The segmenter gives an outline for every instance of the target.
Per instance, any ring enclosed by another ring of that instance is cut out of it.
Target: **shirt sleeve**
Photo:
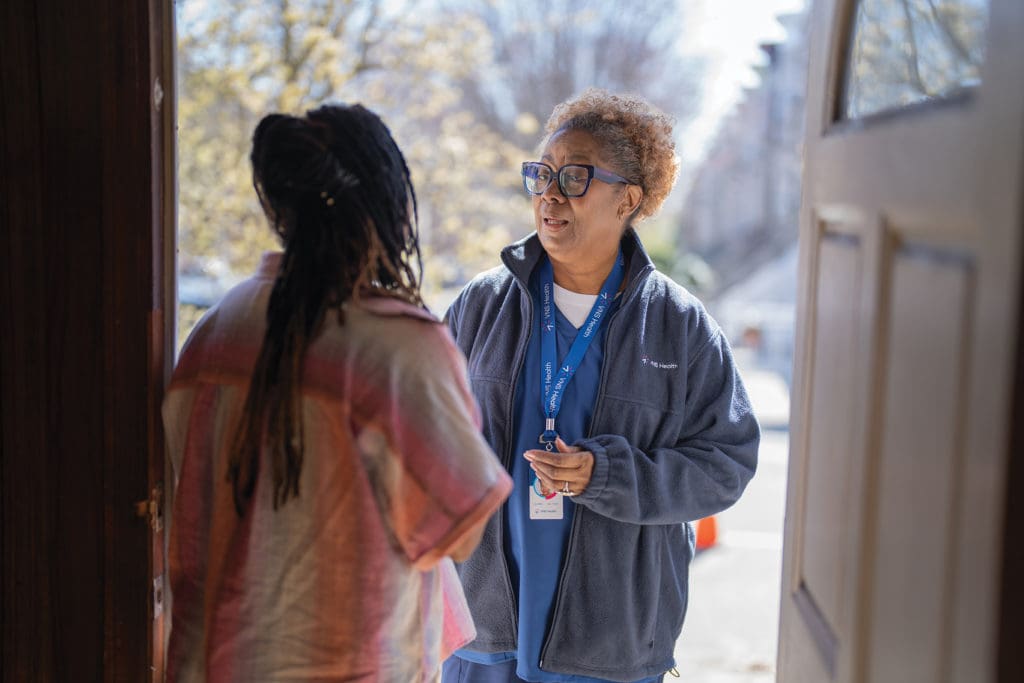
[[[409,334],[393,351],[386,373],[387,390],[381,394],[381,404],[365,424],[355,425],[358,444],[386,523],[405,556],[416,568],[427,569],[450,553],[469,532],[487,520],[507,498],[513,486],[509,476],[480,433],[480,414],[468,386],[465,361],[442,324],[410,321]]]

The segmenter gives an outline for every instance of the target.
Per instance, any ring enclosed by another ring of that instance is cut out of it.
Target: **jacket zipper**
[[[532,302],[532,295],[526,297],[528,312],[527,336],[519,345],[515,370],[512,377],[510,396],[506,409],[507,426],[506,439],[507,444],[504,462],[506,469],[511,472],[513,449],[513,439],[512,428],[514,416],[515,395],[519,376],[522,371],[526,353],[532,333],[532,321],[533,317]],[[507,561],[504,550],[504,518],[505,512],[503,504],[499,527],[499,539],[501,543],[501,554],[503,562],[504,574],[512,608],[511,618],[514,640],[518,644],[518,610]],[[524,289],[529,295],[529,288]]]
[[[551,624],[545,638],[541,651],[538,667],[543,669],[545,657],[550,645],[554,627],[559,620],[563,592],[569,560],[577,538],[578,532],[580,510],[577,504],[574,509],[570,536],[560,573],[552,616]],[[597,393],[597,398],[587,438],[592,438],[597,418],[603,405],[604,389],[609,365],[609,354],[606,352]],[[609,317],[607,323],[608,327],[605,342],[605,349],[616,349],[614,345],[610,343],[612,336],[612,327],[618,315],[626,301],[627,292],[623,292],[623,303]],[[637,276],[633,282],[638,283],[648,271],[646,267]],[[631,283],[629,290],[634,289],[636,285]],[[630,297],[633,292],[629,291]]]

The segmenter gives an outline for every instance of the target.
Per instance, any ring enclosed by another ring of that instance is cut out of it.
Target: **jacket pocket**
[[[608,434],[623,436],[631,445],[644,451],[655,448],[671,448],[677,443],[683,421],[683,413],[672,410],[670,406],[632,400],[612,395],[606,395],[603,399],[600,413],[596,418],[600,421],[594,423],[593,435]]]
[[[636,673],[670,665],[685,610],[689,550],[681,525],[645,526],[620,523],[580,509],[577,514],[586,514],[566,569],[563,592],[557,599],[558,609],[552,620],[545,662],[576,667],[592,676],[614,680],[635,680],[644,676]]]
[[[654,638],[656,648],[674,648],[681,631],[688,605],[688,579],[689,565],[692,558],[693,548],[691,540],[692,533],[689,523],[670,525],[661,528],[664,532],[664,541],[662,551],[661,571],[656,632]]]

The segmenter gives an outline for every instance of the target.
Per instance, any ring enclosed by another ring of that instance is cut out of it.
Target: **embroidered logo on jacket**
[[[653,360],[646,355],[641,358],[642,365],[658,369],[664,369],[668,370],[675,369],[679,367],[677,363]]]

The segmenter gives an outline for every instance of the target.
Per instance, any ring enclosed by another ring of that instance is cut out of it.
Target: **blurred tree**
[[[276,247],[252,189],[248,155],[252,130],[262,116],[274,110],[299,114],[326,101],[361,102],[383,116],[409,161],[418,195],[427,300],[442,289],[456,287],[480,270],[496,265],[499,247],[532,231],[531,206],[521,189],[517,168],[539,139],[539,126],[556,103],[590,84],[644,94],[675,115],[685,117],[692,110],[693,72],[674,52],[678,0],[654,0],[623,12],[612,2],[583,2],[576,12],[567,0],[475,3],[440,0],[381,2],[374,0],[270,0],[228,1],[178,0],[179,268],[224,281],[251,273],[262,251]]]
[[[244,275],[253,268],[261,251],[275,246],[253,192],[248,156],[251,133],[260,117],[271,111],[300,113],[325,101],[362,102],[384,116],[408,159],[420,199],[421,227],[426,256],[447,255],[427,270],[431,286],[461,278],[493,263],[496,251],[520,225],[529,212],[519,197],[517,167],[524,154],[465,109],[458,85],[486,52],[487,30],[470,15],[442,17],[430,12],[412,12],[412,2],[386,10],[374,0],[260,0],[255,2],[179,3],[179,249],[181,270],[204,271],[211,276]]]
[[[555,105],[590,86],[641,95],[683,122],[696,112],[699,92],[698,81],[703,69],[701,60],[680,54],[679,37],[686,13],[683,0],[653,0],[629,5],[628,10],[614,0],[519,0],[515,2],[445,0],[452,11],[463,8],[484,23],[491,37],[492,57],[484,62],[489,67],[474,69],[464,89],[473,109],[492,122],[510,139],[529,149],[537,145],[543,126]]]
[[[658,270],[665,274],[698,296],[702,297],[708,294],[716,284],[716,276],[712,267],[696,253],[682,250],[677,242],[678,238],[678,216],[658,216],[641,226],[645,248]]]

